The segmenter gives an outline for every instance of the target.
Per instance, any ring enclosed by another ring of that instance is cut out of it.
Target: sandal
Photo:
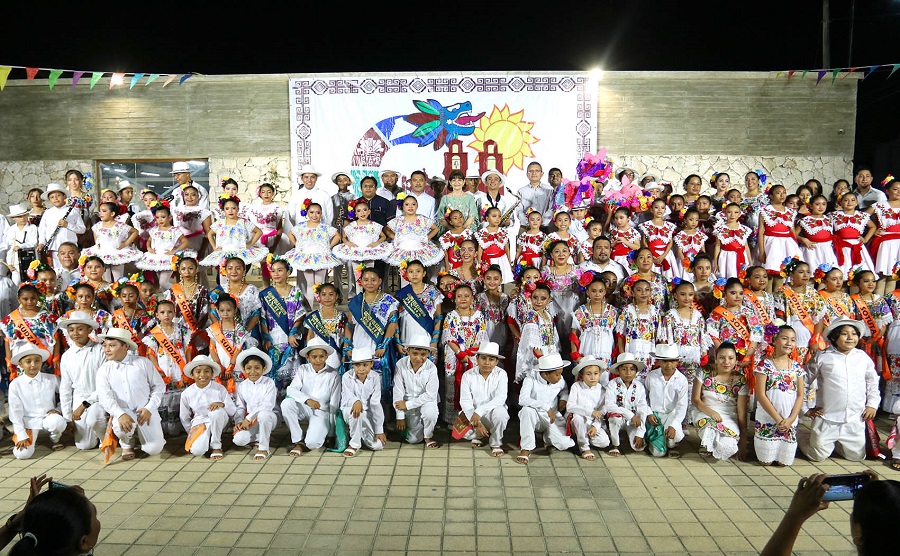
[[[213,449],[209,457],[212,461],[217,461],[223,458],[224,456],[222,451],[218,449]]]
[[[614,447],[607,452],[610,456],[618,457],[621,456],[621,452],[618,447]]]
[[[262,461],[266,460],[269,454],[268,451],[260,450],[253,456],[254,461]]]
[[[343,454],[345,458],[350,458],[354,457],[357,453],[357,449],[350,447],[348,447],[348,448],[344,450]]]
[[[432,440],[428,441],[425,445],[427,449],[438,449],[442,447],[442,444],[436,441]]]
[[[304,452],[304,447],[299,443],[298,443],[294,445],[294,447],[289,452],[290,455],[294,457],[298,457],[302,455]]]
[[[57,442],[59,443],[56,443],[52,444],[51,449],[53,451],[57,451],[61,450],[65,448],[64,444]]]
[[[894,469],[896,470],[900,470],[900,459],[894,459],[891,460],[890,466]]]
[[[122,458],[123,461],[130,461],[135,459],[136,455],[133,449],[123,449],[123,453]]]
[[[591,451],[589,450],[587,451],[582,453],[581,456],[584,460],[592,461],[596,459],[596,455]]]
[[[517,456],[516,457],[515,461],[520,464],[527,465],[529,462],[529,454],[521,454]]]
[[[674,459],[677,459],[681,457],[681,455],[680,451],[676,450],[669,450],[667,457]]]
[[[491,456],[496,458],[505,455],[505,451],[501,448],[497,447],[491,450]]]
[[[471,445],[473,449],[476,448],[481,448],[483,445],[483,441],[480,439],[476,439],[471,441]]]

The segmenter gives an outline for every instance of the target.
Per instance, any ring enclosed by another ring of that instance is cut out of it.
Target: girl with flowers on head
[[[737,277],[741,270],[749,266],[752,259],[748,244],[748,240],[752,230],[740,223],[742,212],[739,205],[731,203],[724,210],[726,217],[724,222],[716,225],[714,230],[716,238],[716,245],[713,258],[716,262],[716,272],[719,277],[730,278]]]
[[[653,255],[654,265],[654,271],[662,274],[666,279],[670,279],[678,275],[680,267],[673,251],[673,236],[676,230],[675,225],[665,220],[666,204],[662,199],[656,199],[651,206],[652,219],[641,224],[639,228],[643,237],[642,244],[649,249]]]
[[[71,303],[73,308],[65,313],[64,317],[68,319],[76,311],[84,312],[90,315],[98,323],[98,328],[97,333],[102,334],[112,326],[111,316],[110,313],[103,309],[99,309],[95,307],[95,289],[91,284],[84,280],[74,282],[67,287],[65,292]],[[62,330],[63,335],[68,339],[66,330]],[[91,334],[93,340],[97,341],[95,333]]]
[[[628,303],[619,313],[615,329],[617,341],[618,353],[631,353],[638,359],[645,363],[645,368],[640,371],[637,378],[642,382],[648,371],[648,367],[651,363],[651,354],[657,342],[657,336],[662,315],[657,306],[651,303],[651,285],[647,280],[640,278],[636,275],[632,275],[622,283],[622,289]]]
[[[685,211],[683,218],[683,228],[673,236],[674,249],[676,257],[681,263],[676,266],[677,274],[689,282],[693,282],[693,275],[690,270],[690,266],[696,256],[705,251],[705,244],[708,239],[706,233],[699,229],[699,214],[693,207]]]
[[[490,207],[485,210],[484,219],[487,225],[474,234],[480,247],[482,264],[491,265],[497,265],[501,271],[503,285],[514,281],[512,270],[512,257],[509,240],[506,229],[500,228],[500,219],[502,215],[498,207]]]
[[[454,293],[456,308],[448,313],[443,322],[441,341],[444,347],[445,397],[442,415],[445,422],[452,425],[460,409],[459,404],[460,387],[462,376],[467,370],[475,367],[476,354],[482,342],[486,340],[486,325],[483,315],[475,306],[475,295],[471,287],[465,284],[459,284]]]
[[[650,295],[650,303],[656,307],[658,312],[661,314],[669,307],[669,289],[668,282],[665,277],[654,271],[654,260],[652,251],[645,246],[632,253],[626,267],[634,269],[634,276],[648,282],[651,288]],[[695,261],[701,257],[697,257]]]
[[[824,348],[824,341],[821,334],[824,329],[824,318],[826,311],[824,300],[810,283],[811,275],[809,265],[798,258],[794,257],[786,259],[781,266],[781,277],[790,279],[774,293],[776,316],[784,320],[796,333],[796,345],[801,363],[805,363],[817,351]]]
[[[584,291],[587,301],[576,309],[573,316],[570,337],[570,342],[572,346],[572,359],[576,364],[583,358],[596,359],[605,363],[608,368],[611,364],[612,352],[615,346],[614,330],[618,316],[618,310],[606,301],[607,295],[606,284],[601,278],[599,274],[587,271],[579,279],[579,287]],[[605,380],[601,377],[601,382],[604,386],[609,377],[606,373]]]
[[[814,269],[824,264],[838,265],[835,246],[833,241],[834,237],[831,219],[825,213],[827,206],[827,200],[822,194],[810,198],[809,207],[810,214],[799,219],[794,231],[800,245],[800,256]]]
[[[873,216],[878,228],[876,235],[869,246],[869,250],[875,261],[875,270],[881,279],[889,278],[894,265],[900,258],[900,180],[891,179],[886,185],[884,190],[887,196],[887,201],[876,203],[873,208]],[[879,284],[879,293],[884,293],[887,288],[886,284]]]
[[[147,356],[147,347],[143,343],[143,339],[146,335],[156,324],[155,317],[139,306],[139,286],[137,281],[138,275],[136,274],[129,277],[123,277],[118,280],[110,287],[110,292],[121,302],[122,307],[113,311],[110,319],[112,327],[124,329],[131,333],[133,342],[138,346],[138,353],[142,356]]]
[[[900,394],[900,286],[886,294],[884,298],[892,313],[893,321],[888,325],[885,335],[885,344],[884,348],[887,365],[887,369],[882,371],[883,376],[886,380],[883,407],[884,411],[892,411],[894,402]],[[894,266],[891,278],[896,284],[900,285],[900,261],[898,261]]]
[[[763,341],[763,327],[755,314],[748,310],[743,304],[744,288],[742,282],[737,278],[719,278],[714,286],[714,296],[719,299],[721,304],[713,309],[707,321],[707,329],[715,349],[725,341],[733,344],[738,355],[738,366],[747,372],[747,381],[752,393],[753,388],[750,381],[757,344]]]
[[[112,310],[113,301],[113,297],[109,290],[112,285],[103,278],[106,269],[106,265],[103,260],[96,256],[90,256],[82,254],[79,258],[79,266],[82,272],[82,280],[87,282],[94,288],[95,294],[94,307]]]
[[[159,410],[163,430],[169,435],[178,436],[183,429],[180,420],[180,404],[182,391],[193,382],[184,372],[186,365],[192,360],[194,355],[191,345],[191,331],[186,325],[175,322],[175,304],[164,300],[157,305],[155,316],[156,324],[148,332],[139,346],[145,349],[146,355],[154,365],[166,386],[166,392],[162,397]]]
[[[560,346],[559,337],[550,305],[551,301],[551,289],[543,280],[532,283],[526,283],[523,287],[523,291],[528,294],[529,303],[518,316],[521,336],[516,354],[515,377],[514,381],[520,384],[526,377],[537,373],[539,359],[545,355],[560,352]]]
[[[839,197],[839,209],[827,215],[831,222],[834,234],[834,245],[837,262],[845,277],[853,267],[860,266],[867,270],[874,271],[875,267],[869,252],[865,245],[876,233],[877,229],[869,214],[863,211],[858,210],[859,201],[855,194],[848,191]]]
[[[448,214],[445,217],[449,224],[449,229],[440,236],[439,242],[441,246],[445,251],[444,270],[451,271],[457,268],[462,264],[462,260],[460,256],[460,249],[462,242],[468,239],[474,239],[474,234],[472,230],[464,226],[465,220],[461,211],[450,209]]]
[[[246,275],[249,270],[248,266],[240,257],[232,256],[225,259],[219,264],[220,272],[225,278],[221,285],[212,290],[209,295],[211,303],[217,306],[218,298],[226,293],[236,300],[241,323],[258,343],[260,335],[258,326],[261,309],[258,287],[246,282]],[[214,322],[218,321],[220,316],[214,307],[210,312],[210,320]]]
[[[641,248],[641,237],[640,232],[631,225],[631,211],[623,206],[615,210],[612,218],[613,224],[610,228],[609,233],[612,249],[611,254],[611,258],[626,268],[631,268],[631,261],[629,258],[630,253]]]
[[[539,270],[531,266],[516,269],[517,275],[516,285],[510,296],[510,301],[507,310],[507,323],[513,336],[514,342],[518,341],[521,336],[521,318],[531,310],[531,294],[534,290],[534,284],[541,279],[541,274]]]
[[[232,296],[226,293],[218,295],[214,292],[210,297],[215,297],[215,313],[218,317],[205,331],[210,343],[210,357],[223,368],[223,374],[216,378],[231,394],[235,394],[237,383],[243,380],[242,370],[236,367],[239,354],[244,350],[256,347],[259,343],[243,325],[238,301]]]
[[[549,243],[545,251],[549,262],[544,266],[541,279],[551,287],[554,313],[557,319],[557,325],[562,343],[563,353],[569,353],[569,333],[572,327],[573,314],[580,302],[578,287],[578,279],[582,272],[571,263],[572,253],[567,243],[561,240],[556,240]]]
[[[526,229],[521,232],[517,238],[517,250],[515,259],[517,264],[534,267],[539,269],[541,265],[543,256],[542,246],[544,245],[546,238],[546,234],[540,229],[542,224],[542,216],[540,212],[529,206],[527,213],[527,220]]]
[[[460,257],[460,264],[457,268],[450,271],[451,275],[457,278],[458,281],[471,287],[476,293],[481,291],[483,286],[482,277],[482,265],[480,265],[477,254],[479,250],[478,244],[475,239],[467,239],[462,242],[459,249]]]
[[[196,253],[187,250],[189,246],[189,241],[180,228],[174,226],[169,205],[167,201],[158,201],[150,204],[149,209],[155,220],[155,227],[150,230],[146,246],[146,253],[142,259],[137,262],[136,266],[141,269],[154,271],[158,273],[160,285],[166,289],[172,284],[171,279],[172,275],[171,262],[173,256],[180,251],[191,257],[196,257]]]
[[[699,369],[693,384],[691,420],[697,427],[701,442],[701,455],[710,455],[720,460],[726,460],[738,453],[739,459],[744,459],[746,451],[749,390],[744,375],[737,366],[738,356],[733,345],[727,342],[720,344],[716,352],[714,363],[704,368]]]
[[[199,262],[201,266],[219,266],[223,258],[238,257],[248,265],[262,261],[268,252],[266,248],[255,246],[262,233],[253,223],[239,215],[241,201],[238,197],[224,194],[218,200],[219,206],[225,216],[211,225],[207,233],[207,237],[214,251]]]
[[[246,217],[262,231],[258,246],[266,248],[270,253],[283,253],[279,246],[282,238],[282,229],[285,213],[284,209],[274,202],[275,191],[274,186],[268,183],[263,183],[257,189],[257,196],[260,201],[246,206]],[[262,265],[262,274],[263,282],[266,286],[270,285],[270,277],[267,265]]]
[[[674,344],[678,346],[680,362],[678,368],[684,374],[691,384],[696,373],[706,359],[706,354],[712,346],[711,335],[707,332],[706,319],[696,307],[694,287],[692,283],[675,278],[672,283],[672,296],[675,307],[666,312],[661,318],[657,338],[658,343]]]
[[[209,340],[205,333],[209,316],[210,303],[208,290],[198,282],[197,273],[199,266],[196,258],[187,256],[183,251],[173,256],[171,266],[175,283],[161,294],[163,299],[173,302],[175,306],[175,322],[182,324],[189,328],[194,342],[195,352],[204,351],[208,348]]]
[[[551,243],[559,241],[563,242],[568,246],[570,253],[570,257],[566,262],[580,264],[584,259],[580,250],[580,239],[569,232],[569,228],[571,220],[570,212],[564,208],[556,212],[554,216],[553,221],[557,228],[557,231],[548,233],[544,245],[546,254],[546,249]],[[548,264],[552,264],[552,260],[548,255]]]
[[[375,360],[373,370],[381,374],[382,386],[382,393],[386,395],[391,392],[393,376],[391,372],[396,362],[395,344],[398,327],[398,316],[399,304],[396,299],[382,291],[382,279],[374,267],[363,267],[358,277],[364,290],[348,301],[349,325],[346,329],[345,345],[347,349],[345,357],[351,360],[353,350],[361,348],[369,353],[374,353]]]
[[[754,444],[757,459],[762,466],[773,465],[777,467],[792,465],[796,453],[798,420],[805,396],[804,378],[805,374],[803,368],[790,356],[796,347],[796,334],[791,326],[781,326],[773,340],[774,353],[759,364],[754,371],[754,384],[758,404],[756,408]]]
[[[370,220],[371,210],[365,197],[348,202],[346,217],[350,222],[343,228],[342,237],[343,243],[333,248],[334,255],[341,260],[350,262],[354,268],[363,262],[383,260],[392,252],[392,245],[387,242],[383,226]],[[361,292],[361,286],[357,283],[356,293]]]
[[[850,271],[849,283],[856,286],[859,292],[850,296],[856,311],[853,320],[861,320],[867,327],[869,335],[860,339],[858,348],[865,351],[874,362],[876,372],[883,375],[887,381],[891,376],[890,370],[883,364],[883,358],[886,329],[893,320],[893,314],[890,306],[886,299],[875,292],[878,283],[878,279],[875,273],[859,267]]]
[[[770,284],[773,292],[781,287],[784,278],[780,275],[782,261],[786,258],[799,257],[799,246],[794,235],[794,222],[797,215],[795,210],[785,206],[786,190],[783,185],[773,185],[768,193],[771,203],[760,210],[758,244],[758,262],[766,268],[772,278]]]
[[[503,276],[501,268],[496,265],[492,265],[484,271],[484,291],[476,295],[476,306],[484,315],[486,327],[486,339],[499,345],[505,351],[508,338],[507,314],[510,301],[510,297],[503,292]]]
[[[824,284],[823,288],[818,292],[825,302],[826,315],[822,318],[825,327],[832,321],[839,318],[845,318],[854,319],[855,308],[851,296],[842,290],[844,283],[844,275],[839,267],[826,263],[815,269],[813,279],[817,285]]]
[[[289,239],[295,247],[284,255],[284,259],[293,267],[301,271],[298,275],[298,285],[304,285],[306,298],[311,301],[314,297],[313,284],[324,282],[329,270],[343,263],[332,254],[332,248],[340,242],[340,235],[337,229],[322,222],[322,208],[319,204],[306,201],[300,205],[301,215],[306,217],[305,224],[299,224],[290,230]]]
[[[52,356],[43,364],[42,372],[50,372],[59,374],[58,362],[61,349],[56,339],[57,332],[56,317],[40,309],[40,302],[42,295],[34,285],[27,283],[19,287],[17,297],[20,306],[4,317],[0,321],[5,339],[7,371],[10,374],[3,377],[11,381],[16,378],[19,368],[11,363],[12,345],[15,341],[24,340],[40,349],[47,351]]]
[[[180,228],[184,236],[188,238],[190,251],[195,252],[199,256],[203,253],[204,239],[211,229],[212,223],[211,211],[199,206],[200,194],[197,188],[191,184],[181,186],[184,203],[173,208],[173,219],[174,225]],[[199,282],[206,287],[207,281],[206,272],[198,274]]]
[[[239,193],[239,187],[236,181],[228,176],[225,176],[220,179],[220,190],[221,188],[220,198],[227,197],[233,197],[237,198]],[[223,220],[226,216],[220,202],[218,206],[212,208],[213,221]],[[247,218],[246,209],[246,205],[239,208],[239,216],[242,218]]]
[[[755,315],[763,327],[773,324],[776,315],[774,295],[766,291],[769,278],[766,268],[759,266],[753,266],[745,270],[743,281],[744,285],[744,298],[743,303],[750,312]],[[757,347],[764,349],[765,344]]]
[[[400,270],[402,276],[407,285],[399,289],[395,296],[399,303],[400,341],[398,348],[401,354],[406,355],[406,351],[403,346],[412,338],[427,336],[432,338],[432,346],[436,351],[441,332],[440,321],[436,318],[441,312],[441,303],[444,297],[436,287],[425,281],[426,275],[426,268],[419,260],[414,260],[407,263],[401,263]]]
[[[98,210],[100,221],[92,227],[95,245],[82,251],[83,255],[99,257],[108,267],[112,281],[116,280],[124,274],[124,265],[141,259],[142,255],[133,244],[137,239],[139,232],[126,224],[120,223],[115,219],[118,214],[118,206],[114,203],[105,202],[101,204]]]
[[[390,265],[399,267],[402,261],[419,260],[427,268],[440,263],[444,258],[444,252],[430,241],[439,232],[438,228],[430,218],[417,214],[418,202],[414,196],[405,196],[398,202],[402,210],[401,214],[388,222],[385,232],[393,241],[393,250],[386,260]],[[401,280],[401,286],[405,285],[405,281]]]
[[[307,312],[305,300],[301,289],[288,283],[292,270],[290,264],[282,257],[269,252],[263,264],[273,283],[258,294],[261,305],[260,324],[262,349],[268,353],[271,359],[276,385],[280,391],[284,391],[290,383],[293,367],[288,364],[303,342],[302,319]]]

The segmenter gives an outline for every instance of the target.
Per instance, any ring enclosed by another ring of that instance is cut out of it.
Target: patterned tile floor
[[[880,461],[855,464],[838,458],[816,465],[799,458],[792,468],[764,468],[752,463],[720,462],[697,455],[697,437],[692,433],[685,442],[682,459],[654,459],[642,453],[584,461],[570,453],[536,454],[528,467],[515,463],[511,454],[497,460],[463,442],[432,451],[393,442],[381,453],[363,451],[352,460],[333,453],[308,452],[298,459],[288,456],[289,439],[283,426],[274,435],[275,454],[263,463],[253,462],[247,450],[231,449],[219,463],[187,456],[182,449],[184,438],[170,440],[163,454],[126,463],[119,459],[104,467],[99,452],[80,452],[71,447],[54,454],[42,443],[35,459],[22,463],[11,457],[8,437],[0,445],[0,515],[7,516],[24,502],[28,477],[46,472],[60,482],[82,485],[98,508],[103,528],[98,555],[179,555],[414,554],[437,552],[448,554],[758,554],[781,517],[800,477],[816,472],[845,473],[868,467],[891,479],[894,473]],[[808,521],[794,548],[798,554],[856,554],[848,540],[850,503],[837,503]]]

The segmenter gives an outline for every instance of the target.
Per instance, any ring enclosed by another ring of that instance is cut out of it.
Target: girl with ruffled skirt
[[[314,299],[313,286],[318,283],[323,283],[329,270],[341,264],[341,260],[335,257],[332,252],[332,248],[340,241],[340,235],[334,227],[321,223],[322,207],[316,203],[305,204],[301,205],[301,214],[307,218],[305,225],[299,225],[291,229],[289,239],[296,246],[286,253],[284,257],[293,268],[300,270],[303,278],[298,284],[305,283],[305,297],[309,300]]]
[[[146,246],[147,251],[143,258],[135,264],[140,269],[158,272],[160,286],[164,289],[168,289],[172,284],[172,257],[180,251],[189,258],[195,258],[198,254],[188,249],[189,241],[184,235],[181,229],[174,226],[170,209],[168,203],[158,201],[151,204],[150,211],[157,224],[150,230]]]
[[[225,215],[224,219],[214,222],[206,235],[214,251],[199,262],[201,266],[220,266],[224,259],[235,257],[242,259],[247,266],[262,261],[268,253],[266,248],[255,246],[261,235],[261,231],[250,221],[238,215],[240,207],[240,199],[236,197],[223,195],[219,200],[219,205]]]
[[[364,261],[370,261],[385,260],[392,251],[392,245],[386,241],[386,236],[381,225],[370,220],[371,210],[366,199],[362,198],[349,202],[347,216],[351,222],[343,228],[343,243],[334,247],[333,254],[339,259],[350,262],[355,266]],[[357,293],[361,292],[361,286],[357,284]]]
[[[99,258],[106,264],[111,276],[111,282],[123,276],[125,264],[137,261],[142,258],[142,253],[132,244],[137,240],[138,234],[137,230],[115,220],[118,210],[116,203],[102,203],[97,211],[101,221],[92,227],[95,241],[95,246],[82,250],[82,256],[95,256]]]

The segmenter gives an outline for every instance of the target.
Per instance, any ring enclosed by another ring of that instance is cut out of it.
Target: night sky
[[[587,70],[599,66],[606,70],[798,70],[823,68],[822,0],[791,0],[743,2],[671,0],[512,2],[298,2],[295,9],[269,3],[206,3],[196,8],[183,2],[170,9],[163,3],[110,3],[108,9],[90,10],[85,2],[54,9],[52,14],[38,13],[27,2],[8,9],[3,26],[0,64],[94,71],[225,74],[256,73],[301,73],[478,70]],[[856,0],[850,58],[851,0],[830,0],[831,63],[827,68],[900,63],[900,0]],[[870,163],[885,158],[889,143],[900,156],[900,71],[886,82],[889,69],[877,72],[859,86],[857,159]],[[9,78],[24,78],[24,71],[17,70]]]

